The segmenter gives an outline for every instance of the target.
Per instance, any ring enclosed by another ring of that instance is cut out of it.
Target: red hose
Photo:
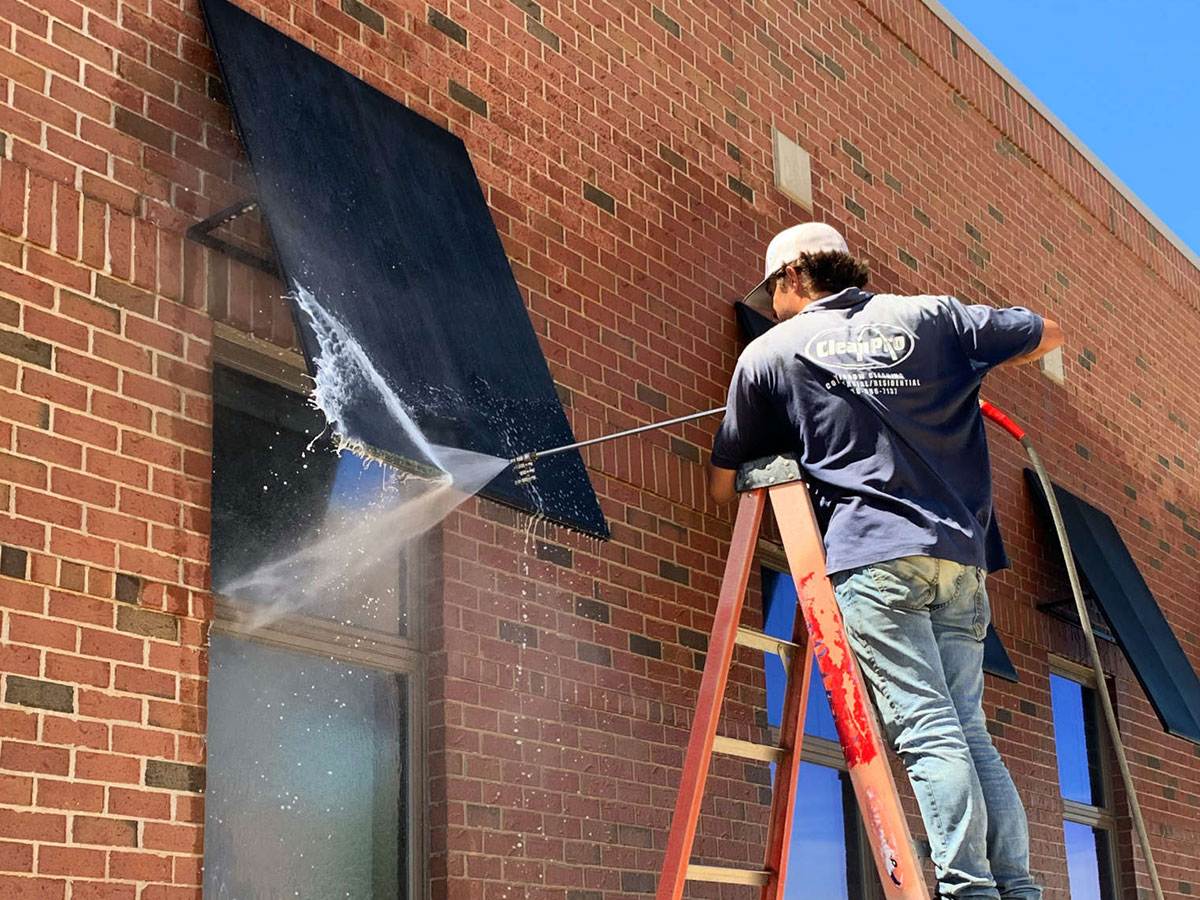
[[[1026,436],[1025,432],[1008,416],[989,402],[981,399],[979,403],[982,414],[1003,428],[1019,441],[1023,441]]]

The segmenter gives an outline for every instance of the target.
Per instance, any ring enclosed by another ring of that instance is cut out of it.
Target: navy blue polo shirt
[[[715,436],[711,462],[728,470],[761,456],[790,450],[798,453],[824,536],[828,574],[904,556],[929,555],[996,571],[1009,565],[993,513],[991,472],[984,423],[977,402],[984,375],[999,363],[1034,350],[1042,336],[1043,318],[1027,309],[965,305],[953,297],[874,294],[851,288],[813,303],[750,343],[739,359],[732,379],[725,417]]]

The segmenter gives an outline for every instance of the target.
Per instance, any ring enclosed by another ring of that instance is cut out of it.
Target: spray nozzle
[[[514,483],[518,485],[530,484],[537,479],[535,464],[538,454],[534,450],[513,458],[511,462],[515,470],[516,476]]]

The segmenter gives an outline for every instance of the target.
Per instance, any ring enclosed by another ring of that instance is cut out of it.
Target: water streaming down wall
[[[294,499],[292,476],[322,466],[321,496],[305,509],[303,496],[295,504],[298,521],[263,497],[246,498],[294,532],[256,560],[235,551],[215,586],[249,608],[248,625],[264,641],[295,620],[327,619],[344,626],[343,647],[365,629],[405,636],[395,563],[417,537],[478,489],[534,515],[528,535],[544,517],[602,538],[609,530],[579,453],[566,453],[543,460],[534,486],[517,485],[501,457],[573,441],[572,432],[463,141],[223,0],[205,0],[203,7],[243,143],[297,314],[301,343],[316,374],[315,400],[336,436],[339,456],[321,439],[308,445],[312,457],[262,472],[265,494]],[[215,778],[208,799],[208,832],[223,858],[209,860],[205,891],[215,897],[303,897],[387,900],[404,896],[358,842],[334,853],[319,824],[329,821],[358,835],[393,833],[372,818],[378,807],[354,799],[374,795],[403,803],[394,768],[405,756],[371,752],[371,735],[387,744],[408,703],[383,701],[372,718],[365,695],[390,696],[386,681],[281,655],[257,652],[257,643],[219,640],[213,644],[209,760]],[[494,631],[478,635],[478,662],[497,669],[514,705],[537,641],[514,647]],[[536,599],[532,579],[514,616],[522,634],[534,632]],[[327,768],[289,750],[309,733]],[[332,680],[349,706],[332,708],[320,679]],[[504,731],[525,734],[530,719],[516,714]],[[532,769],[521,769],[517,789],[534,788]],[[342,881],[322,876],[341,865],[354,869]],[[325,753],[331,738],[345,741],[347,754]],[[263,449],[281,445],[268,430]],[[541,827],[516,841],[515,854]],[[258,540],[250,521],[244,540]],[[441,443],[485,452],[449,450]]]

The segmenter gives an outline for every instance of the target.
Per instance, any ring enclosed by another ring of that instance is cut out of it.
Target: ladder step
[[[793,642],[777,638],[756,630],[743,627],[738,627],[736,634],[735,643],[782,656],[790,656],[799,650],[799,646]]]
[[[768,884],[771,872],[763,871],[689,864],[687,868],[686,876],[688,880],[718,883],[764,886]]]
[[[778,763],[782,761],[784,752],[781,748],[717,735],[714,739],[713,750],[723,754],[737,756],[743,758]]]

